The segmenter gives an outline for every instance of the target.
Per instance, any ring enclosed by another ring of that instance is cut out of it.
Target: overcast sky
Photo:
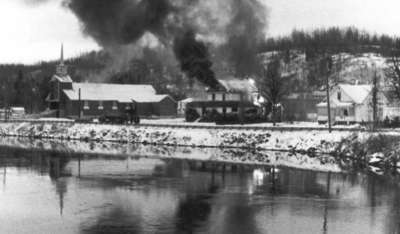
[[[25,4],[23,0],[0,0],[0,27],[1,31],[0,44],[0,63],[9,63],[13,62],[30,63],[58,58],[60,43],[63,42],[65,47],[65,53],[67,57],[75,56],[83,52],[99,48],[94,41],[81,33],[79,23],[73,14],[60,6],[57,0],[52,0],[47,3],[34,6]],[[268,34],[273,36],[287,34],[293,29],[310,29],[325,26],[354,26],[374,32],[400,36],[400,4],[399,0],[280,0],[264,0],[270,9]]]

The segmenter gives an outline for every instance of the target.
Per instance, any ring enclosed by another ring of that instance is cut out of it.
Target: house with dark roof
[[[332,123],[352,123],[369,122],[373,121],[373,114],[372,95],[373,85],[361,85],[339,84],[333,88],[330,94],[330,101],[331,119]],[[388,104],[388,101],[383,92],[377,92],[377,116],[379,120],[383,120],[384,116],[384,111]],[[321,123],[326,123],[328,120],[328,114],[327,101],[326,99],[317,105],[318,115],[317,120]]]
[[[244,79],[231,78],[227,79],[222,79],[218,80],[219,86],[214,89],[210,88],[206,89],[204,98],[194,98],[191,102],[187,103],[187,107],[196,110],[200,117],[208,113],[215,112],[224,116],[230,114],[244,115],[247,112],[251,112],[257,114],[261,114],[262,110],[263,99],[260,95],[255,83],[250,79]]]
[[[157,94],[155,89],[150,85],[115,84],[95,83],[79,83],[73,82],[67,71],[67,68],[64,63],[63,54],[63,49],[61,49],[61,55],[60,64],[57,66],[56,73],[50,80],[51,91],[46,100],[49,104],[49,109],[57,111],[57,117],[69,117],[73,118],[80,117],[98,117],[104,115],[117,115],[132,112],[140,116],[176,116],[177,104],[175,100],[168,95],[163,95]]]

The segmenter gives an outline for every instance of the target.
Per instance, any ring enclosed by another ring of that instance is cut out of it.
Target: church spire
[[[64,48],[62,43],[61,45],[61,51],[59,64],[57,66],[56,71],[56,75],[63,77],[68,75],[67,68],[64,63]]]
[[[64,65],[64,55],[63,42],[61,45],[61,52],[60,61],[60,65]]]

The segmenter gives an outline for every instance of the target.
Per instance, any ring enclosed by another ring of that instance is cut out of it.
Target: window
[[[112,108],[112,110],[117,110],[118,108],[117,102],[115,101],[113,101]]]
[[[233,95],[231,92],[230,94],[226,94],[226,100],[233,101],[240,101],[240,94],[233,93]]]
[[[222,100],[225,101],[226,99],[226,98],[225,94],[222,94]]]
[[[212,96],[212,101],[215,101],[216,97],[215,93],[213,93]]]
[[[343,115],[347,117],[348,116],[349,116],[348,110],[346,108],[343,112]]]
[[[98,108],[99,110],[103,110],[104,109],[103,105],[103,101],[99,101]]]
[[[227,108],[225,107],[224,106],[222,111],[224,115],[225,114],[227,113]]]
[[[89,110],[90,109],[89,106],[89,102],[88,101],[84,101],[83,109],[85,110]]]
[[[130,110],[131,108],[131,106],[128,102],[125,106],[126,111],[127,110]]]
[[[238,108],[236,107],[232,107],[232,112],[237,112],[238,110]]]
[[[337,98],[340,102],[341,100],[341,94],[340,90],[337,94]]]

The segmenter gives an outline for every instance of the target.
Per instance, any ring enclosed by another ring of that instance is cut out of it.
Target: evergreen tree
[[[17,77],[14,83],[14,91],[15,95],[14,98],[13,105],[20,106],[24,106],[24,99],[25,95],[24,94],[25,88],[24,75],[22,70],[19,70],[18,73]]]

